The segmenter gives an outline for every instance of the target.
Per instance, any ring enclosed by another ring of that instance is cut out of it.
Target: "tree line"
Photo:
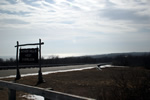
[[[11,66],[16,65],[16,60],[13,58],[8,59],[4,60],[1,58],[0,59],[0,66]]]
[[[122,55],[118,56],[113,59],[113,65],[125,66],[136,67],[143,67],[147,69],[150,69],[150,54],[146,54],[144,55],[138,56],[126,55]]]
[[[81,57],[71,57],[59,58],[59,56],[52,56],[50,57],[46,59],[45,60],[42,56],[41,63],[44,64],[91,64],[96,63],[111,62],[112,60],[113,59],[108,57],[98,58],[93,58],[89,56]],[[0,59],[0,66],[11,66],[16,65],[16,60],[13,58],[9,58],[11,59],[3,60],[1,57]]]
[[[51,58],[47,59],[42,59],[42,63],[45,64],[89,64],[96,63],[111,62],[112,60],[112,58],[105,57],[101,58],[93,58],[89,56],[81,57],[72,57],[60,58],[57,56],[52,56]]]
[[[95,58],[90,56],[78,57],[72,57],[60,58],[57,56],[52,56],[46,59],[45,60],[42,56],[42,61],[41,59],[42,64],[85,64],[102,63],[110,63],[110,62],[114,65],[123,66],[140,67],[144,67],[148,69],[150,69],[150,54],[146,54],[144,55],[137,56],[129,55],[121,55],[114,57],[104,56],[106,57]],[[0,60],[0,66],[12,66],[16,65],[16,60],[12,58],[5,60],[4,61],[1,57]]]

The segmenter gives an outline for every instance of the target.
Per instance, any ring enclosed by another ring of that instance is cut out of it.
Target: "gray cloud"
[[[132,10],[126,9],[105,9],[103,10],[102,10],[100,15],[103,17],[110,18],[108,19],[115,20],[124,20],[133,22],[138,23],[149,23],[150,19],[150,17],[148,16],[141,16],[136,14],[137,12]]]
[[[22,16],[26,16],[31,13],[29,12],[21,11],[17,12],[15,11],[3,10],[1,8],[0,13],[3,14],[15,15]]]
[[[17,2],[17,0],[5,0],[11,4],[16,4]]]
[[[53,4],[55,3],[55,0],[44,0],[47,2]]]
[[[29,24],[29,22],[26,22],[22,20],[16,19],[1,19],[0,22],[6,24]]]

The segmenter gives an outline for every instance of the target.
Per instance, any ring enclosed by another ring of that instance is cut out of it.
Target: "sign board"
[[[20,49],[20,53],[19,60],[20,63],[38,63],[38,48],[30,48],[28,49]]]

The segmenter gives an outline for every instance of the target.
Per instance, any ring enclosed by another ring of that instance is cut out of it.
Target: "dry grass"
[[[127,97],[134,96],[134,98],[132,97],[132,100],[137,97],[139,94],[141,98],[142,97],[145,95],[143,93],[147,93],[150,93],[149,83],[150,83],[149,71],[141,68],[106,68],[101,71],[98,70],[94,68],[94,69],[80,71],[68,72],[64,72],[46,75],[43,76],[44,80],[45,78],[46,83],[39,84],[38,87],[47,88],[52,88],[57,91],[73,94],[87,97],[94,98],[98,100],[125,100],[129,99]],[[27,77],[24,77],[21,79],[16,82],[18,83],[24,84],[28,85],[35,86],[37,82],[37,76],[31,76]],[[6,96],[8,91],[0,90],[0,98],[4,98],[4,100],[8,100],[3,96]],[[24,98],[20,98],[23,93],[18,92],[18,100],[25,100]],[[3,79],[8,81],[12,81],[15,79],[9,78],[11,79]],[[140,99],[138,98],[138,100],[147,100],[145,99]],[[145,88],[149,88],[145,90],[144,91]],[[141,92],[139,91],[144,92],[142,93],[140,93]]]

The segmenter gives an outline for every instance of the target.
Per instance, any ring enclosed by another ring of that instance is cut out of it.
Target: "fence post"
[[[50,99],[44,98],[44,100],[52,100]]]
[[[44,96],[44,100],[50,100],[52,99],[45,98]],[[48,90],[54,90],[51,88],[45,88]]]
[[[9,99],[7,100],[16,100],[16,90],[10,89],[9,88],[9,92],[8,96],[9,94]]]

